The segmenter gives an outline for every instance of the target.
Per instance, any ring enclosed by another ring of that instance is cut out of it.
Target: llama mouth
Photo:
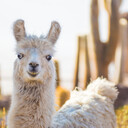
[[[33,77],[35,77],[40,73],[36,72],[28,72],[29,75]]]

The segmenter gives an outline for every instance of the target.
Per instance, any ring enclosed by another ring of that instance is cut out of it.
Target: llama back
[[[118,92],[116,87],[115,84],[105,79],[99,78],[96,79],[96,80],[92,82],[88,85],[87,89],[89,92],[93,92],[99,94],[99,95],[104,96],[108,98],[113,101],[115,101],[118,95]]]
[[[116,98],[118,94],[118,93],[113,83],[109,82],[105,79],[98,78],[98,79],[91,83],[89,85],[87,89],[88,90],[82,91],[84,90],[78,89],[74,90],[71,94],[71,97],[61,109],[54,115],[52,125],[55,128],[69,128],[73,127],[78,128],[115,128],[116,126],[116,119],[114,110],[113,105],[114,102],[113,102]],[[110,93],[114,93],[115,94],[110,94]],[[107,93],[108,91],[108,95]]]

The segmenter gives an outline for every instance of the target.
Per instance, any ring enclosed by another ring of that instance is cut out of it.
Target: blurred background
[[[0,98],[0,108],[4,107],[8,109],[10,101],[10,96],[12,92],[13,86],[12,76],[13,72],[13,63],[17,56],[15,54],[15,44],[16,42],[13,36],[12,27],[14,21],[18,19],[23,19],[25,23],[26,30],[28,34],[42,35],[46,35],[49,29],[51,23],[54,19],[59,22],[62,28],[62,31],[59,39],[56,45],[56,52],[54,58],[55,63],[57,71],[56,99],[57,105],[58,103],[57,111],[63,103],[69,98],[70,94],[69,92],[76,87],[80,87],[86,89],[87,85],[90,81],[95,79],[99,76],[105,77],[112,81],[117,83],[117,86],[120,92],[118,99],[115,104],[116,109],[128,104],[128,38],[128,0],[10,0],[0,1],[0,15],[1,19],[0,24]],[[128,125],[128,113],[127,115],[127,119],[125,123]],[[121,118],[125,115],[121,115],[120,118]],[[121,128],[121,125],[118,127]]]

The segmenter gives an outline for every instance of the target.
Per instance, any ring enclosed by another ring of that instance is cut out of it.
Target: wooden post
[[[118,49],[116,57],[116,68],[118,72],[118,74],[116,71],[116,81],[119,83],[123,83],[125,79],[125,74],[128,73],[128,59],[127,61],[128,55],[128,20],[125,18],[121,18],[120,21],[120,41],[117,51]]]
[[[60,73],[59,68],[59,62],[56,60],[54,60],[54,62],[56,70],[56,87],[60,85],[60,74],[59,71]]]
[[[78,87],[78,83],[79,77],[78,79],[79,69],[79,60],[80,56],[79,58],[80,54],[80,36],[78,36],[77,41],[77,51],[76,62],[75,67],[74,80],[74,85],[73,89],[75,89],[75,87]]]
[[[81,84],[82,86],[82,88],[85,89],[87,84],[90,80],[90,69],[89,60],[88,51],[87,40],[87,36],[79,36],[78,39],[78,45],[77,54],[76,61],[75,70],[74,81],[74,85],[73,89],[76,87],[80,86]]]
[[[99,7],[98,0],[91,0],[90,16],[91,26],[91,38],[94,48],[94,50],[93,51],[96,57],[95,64],[96,62],[97,73],[97,77],[99,76],[108,77],[108,67],[110,63],[110,62],[114,60],[116,48],[118,43],[119,31],[119,12],[120,0],[115,0],[107,1],[109,0],[104,0],[106,10],[108,14],[109,21],[108,32],[109,32],[108,36],[108,40],[106,42],[102,42],[100,39],[99,26],[98,17],[99,19]],[[100,0],[99,2],[101,2]]]
[[[90,67],[89,54],[88,50],[89,48],[88,47],[87,36],[85,36],[85,77],[84,84],[84,88],[85,90],[87,86],[90,81],[91,74],[90,73]]]
[[[61,82],[60,79],[60,75],[59,64],[58,60],[54,60],[54,62],[56,70],[56,84],[55,97],[56,95],[55,100],[56,105],[55,109],[57,110],[61,109],[60,108],[65,102],[66,101],[68,100],[70,96],[70,92],[66,89],[61,86],[60,83]]]

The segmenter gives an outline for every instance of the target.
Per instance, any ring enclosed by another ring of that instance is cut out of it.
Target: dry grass
[[[0,125],[1,128],[7,128],[6,125],[6,120],[5,122],[6,118],[6,112],[4,107],[2,111],[0,111],[0,116],[1,120]]]
[[[126,105],[116,110],[117,120],[117,128],[128,128],[128,105]]]
[[[60,86],[57,86],[56,91],[55,93],[56,97],[55,101],[57,105],[55,109],[57,110],[61,109],[60,108],[65,102],[66,101],[70,98],[70,92],[66,89]]]
[[[126,105],[116,110],[117,120],[117,128],[128,128],[128,105]],[[0,124],[0,128],[7,128],[5,120],[6,116],[6,112],[4,107],[3,110],[0,111],[0,120],[1,118]]]

